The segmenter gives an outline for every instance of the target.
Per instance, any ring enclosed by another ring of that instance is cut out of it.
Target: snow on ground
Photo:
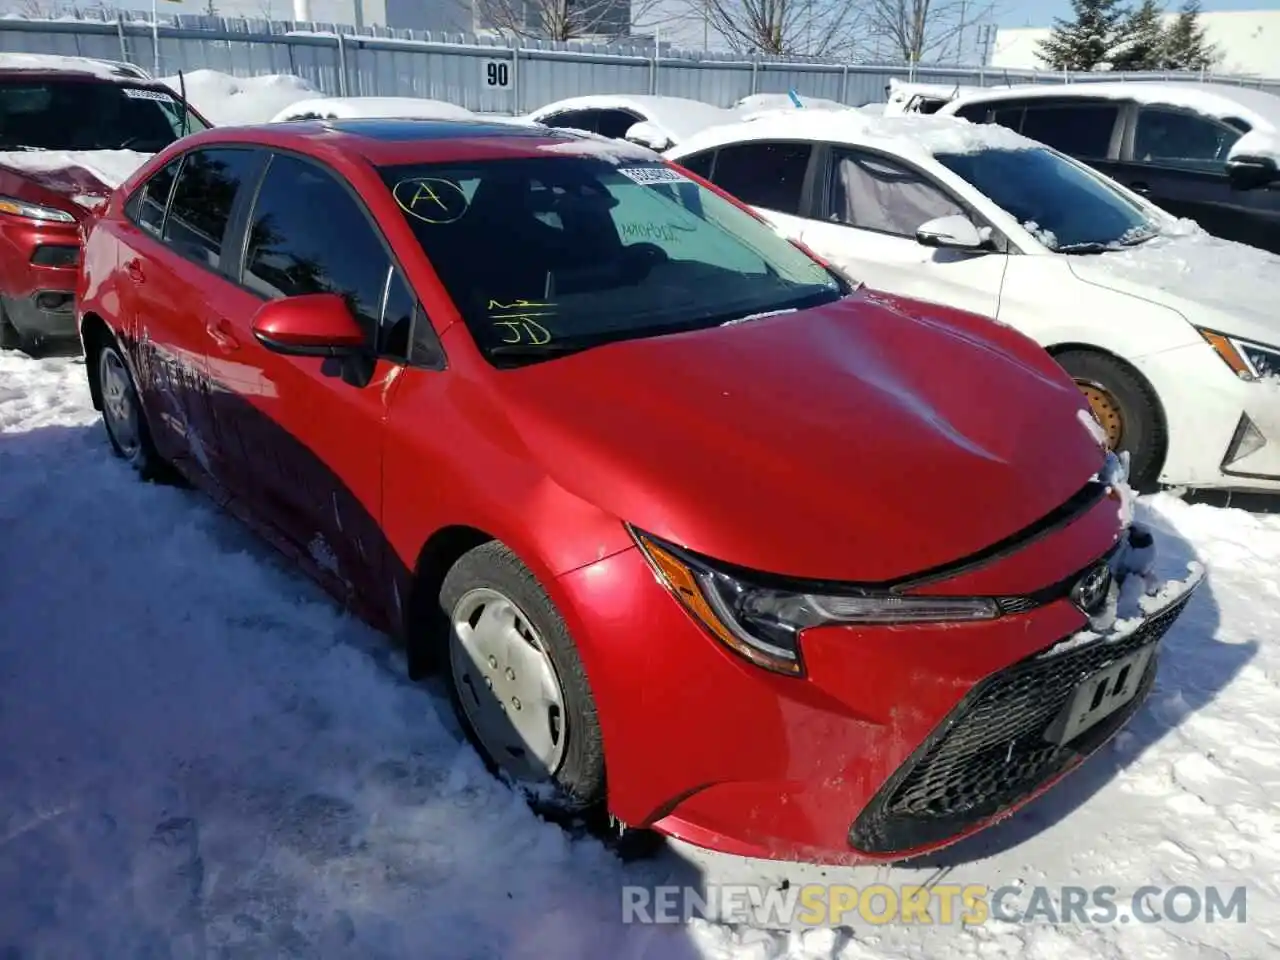
[[[202,69],[185,74],[181,81],[177,76],[161,78],[174,91],[180,91],[184,80],[188,100],[196,110],[216,126],[262,123],[268,122],[283,109],[304,100],[324,96],[303,78],[293,75],[271,75],[240,79],[213,70]]]
[[[1264,957],[1280,937],[1280,518],[1187,504],[1166,495],[1142,500],[1139,516],[1165,534],[1162,574],[1180,574],[1193,556],[1207,563],[1211,575],[1168,638],[1151,700],[1115,743],[1013,820],[913,868],[838,870],[740,860],[675,847],[651,862],[623,866],[591,841],[575,840],[537,819],[462,746],[439,692],[407,682],[402,659],[383,637],[342,615],[324,596],[194,492],[141,484],[110,455],[78,361],[0,358],[0,933],[8,957],[408,958],[745,958],[1143,960]],[[729,881],[919,882],[941,868],[950,884],[1144,885],[1247,886],[1248,922],[1082,925],[992,923],[963,929],[857,923],[852,930],[785,932],[694,922],[686,926],[624,926],[620,904],[623,884]]]

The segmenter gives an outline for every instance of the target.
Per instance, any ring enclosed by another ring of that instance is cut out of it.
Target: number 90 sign
[[[509,87],[511,78],[510,63],[504,60],[487,59],[483,63],[483,77],[484,83],[487,87],[505,89]]]

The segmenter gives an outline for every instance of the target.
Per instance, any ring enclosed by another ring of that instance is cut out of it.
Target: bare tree
[[[804,55],[824,57],[850,55],[858,45],[858,37],[865,24],[862,0],[687,0],[688,6],[681,20],[685,25],[700,21],[704,27],[704,34],[719,39],[735,52]]]
[[[23,0],[18,12],[23,17],[29,19],[52,19],[57,17],[60,12],[57,8],[57,4],[48,0]]]
[[[650,15],[660,7],[660,0],[571,0],[473,0],[477,28],[494,30],[503,35],[564,41],[573,39],[588,38],[609,41],[630,35],[632,25],[644,21],[649,25],[662,23]]]
[[[911,64],[940,59],[954,46],[957,60],[965,59],[966,52],[962,49],[964,34],[973,28],[975,37],[978,24],[990,20],[996,11],[995,0],[863,0],[866,6],[866,21],[870,32],[883,40],[898,57]]]

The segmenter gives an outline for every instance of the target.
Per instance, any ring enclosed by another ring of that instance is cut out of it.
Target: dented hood
[[[115,188],[150,158],[150,154],[126,150],[72,151],[32,150],[28,151],[0,151],[0,171],[6,178],[19,177],[44,190],[64,196],[83,208],[93,211],[102,206]]]
[[[738,325],[619,343],[498,374],[495,379],[526,445],[560,485],[646,531],[724,561],[778,574],[866,582],[894,579],[967,556],[1026,527],[1072,497],[1102,465],[1102,451],[1080,418],[1087,406],[1078,390],[1045,353],[1019,333],[983,318],[895,298],[873,298],[860,292],[832,305]],[[842,557],[833,565],[816,557]]]

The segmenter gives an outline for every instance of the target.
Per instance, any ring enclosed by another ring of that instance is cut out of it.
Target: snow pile
[[[213,70],[196,70],[184,76],[187,99],[197,111],[216,126],[263,123],[268,121],[283,109],[302,100],[324,96],[304,79],[293,75],[271,75],[240,79]],[[176,92],[181,90],[180,77],[164,77],[163,82]]]
[[[636,115],[660,129],[672,143],[678,143],[704,129],[738,120],[735,112],[700,101],[678,97],[638,95],[588,95],[552,102],[527,115],[526,120],[537,122],[556,113],[574,110],[624,110]]]
[[[357,97],[335,98],[309,97],[285,108],[271,118],[271,122],[283,122],[307,119],[404,118],[415,118],[445,120],[475,119],[477,115],[471,111],[451,103],[432,99],[405,97]]]
[[[124,181],[152,155],[129,150],[59,151],[32,150],[0,152],[0,164],[14,169],[36,173],[50,173],[77,167],[84,170],[110,188],[114,188]]]
[[[110,454],[79,361],[0,357],[0,887],[0,941],[13,957],[241,956],[389,960],[413,956],[657,960],[1066,960],[1272,956],[1280,934],[1280,624],[1280,517],[1189,505],[1165,494],[1133,502],[1135,523],[1158,536],[1155,576],[1171,580],[1195,561],[1214,569],[1162,643],[1156,685],[1147,703],[1109,746],[1017,816],[920,864],[837,869],[724,857],[676,843],[655,862],[621,865],[591,841],[574,840],[537,817],[465,747],[439,691],[407,681],[403,657],[383,638],[350,619],[239,525],[194,492],[140,483]],[[763,895],[812,883],[916,885],[1021,889],[1009,906],[1025,910],[1033,887],[1048,887],[1061,909],[1064,891],[1113,886],[1121,903],[1140,886],[1247,889],[1247,922],[1065,922],[869,923],[850,915],[850,929],[790,931],[694,922],[668,926],[623,925],[624,885],[751,883]]]
[[[549,153],[588,157],[605,160],[616,165],[628,161],[633,162],[652,163],[660,161],[661,157],[656,153],[638,144],[606,137],[585,131],[562,128],[555,131],[556,136],[570,135],[573,139],[547,143],[539,143],[536,149]]]

